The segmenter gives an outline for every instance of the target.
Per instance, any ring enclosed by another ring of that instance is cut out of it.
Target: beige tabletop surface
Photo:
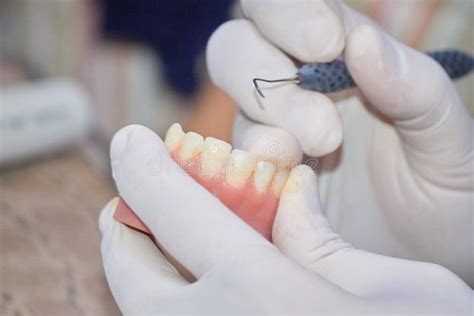
[[[78,152],[67,152],[54,157],[0,170],[0,315],[118,315],[119,311],[109,291],[101,263],[100,252],[100,235],[97,223],[100,210],[115,193],[109,180],[93,169]]]

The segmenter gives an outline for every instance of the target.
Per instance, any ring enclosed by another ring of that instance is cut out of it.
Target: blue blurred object
[[[165,75],[170,84],[179,92],[185,94],[191,94],[195,91],[198,84],[195,69],[196,58],[205,48],[208,38],[217,27],[228,19],[231,4],[233,0],[176,0],[172,1],[158,0],[102,0],[103,6],[103,34],[108,38],[134,40],[147,45],[156,51],[163,61]]]

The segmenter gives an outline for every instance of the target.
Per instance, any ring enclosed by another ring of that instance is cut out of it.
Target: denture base
[[[217,172],[214,176],[204,176],[201,170],[200,154],[185,161],[180,161],[177,149],[170,154],[190,176],[214,195],[226,206],[243,220],[266,238],[271,241],[271,235],[272,227],[278,203],[278,199],[277,195],[273,190],[270,183],[264,192],[258,192],[255,186],[253,176],[249,177],[243,185],[239,187],[229,184],[225,179],[224,171]],[[150,231],[146,226],[126,204],[122,202],[117,209],[114,215],[116,220],[133,228],[151,235]]]

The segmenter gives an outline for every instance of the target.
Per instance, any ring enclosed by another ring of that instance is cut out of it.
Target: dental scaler
[[[299,68],[295,76],[288,78],[271,80],[259,78],[254,78],[253,83],[258,94],[263,98],[266,98],[258,85],[258,81],[271,83],[284,82],[291,82],[296,84],[305,89],[324,93],[335,92],[355,87],[356,85],[349,72],[344,61],[338,59],[328,63],[318,63],[306,64]],[[474,58],[470,55],[454,49],[448,49],[430,52],[425,53],[439,63],[451,79],[457,79],[471,72],[474,66]]]

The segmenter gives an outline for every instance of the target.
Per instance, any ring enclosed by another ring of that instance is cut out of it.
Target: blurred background
[[[235,107],[229,98],[209,82],[204,61],[205,45],[213,30],[226,20],[241,17],[238,4],[230,0],[189,0],[171,1],[137,0],[0,0],[0,315],[113,315],[119,313],[107,286],[100,259],[100,237],[97,226],[98,212],[116,193],[110,175],[108,163],[108,145],[115,131],[127,124],[136,123],[145,125],[162,135],[172,122],[180,122],[188,130],[230,141]],[[370,16],[392,34],[412,47],[422,50],[452,47],[473,53],[474,43],[473,31],[474,3],[469,0],[354,0],[347,3]],[[462,98],[473,114],[474,110],[473,75],[455,83]]]

